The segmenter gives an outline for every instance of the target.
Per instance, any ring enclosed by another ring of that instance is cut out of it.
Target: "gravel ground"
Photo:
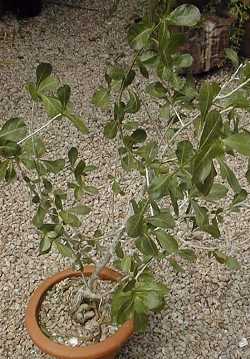
[[[79,144],[83,157],[98,166],[99,170],[92,179],[100,189],[99,195],[89,202],[94,208],[94,216],[88,220],[87,229],[90,233],[98,226],[102,228],[111,228],[109,219],[112,211],[110,185],[107,185],[107,176],[114,173],[115,159],[113,155],[113,146],[103,138],[102,132],[104,120],[103,115],[95,111],[89,100],[94,90],[100,82],[107,63],[118,56],[127,56],[128,52],[125,37],[127,25],[136,14],[136,1],[123,0],[118,12],[111,18],[106,15],[111,3],[107,0],[73,1],[80,8],[74,8],[47,3],[41,16],[30,20],[17,23],[14,18],[4,17],[6,34],[0,41],[0,114],[2,119],[21,114],[28,121],[31,108],[22,85],[32,78],[35,66],[42,61],[51,62],[57,74],[72,86],[76,108],[87,120],[92,133],[83,140],[68,123],[55,127],[44,133],[47,144],[52,152],[57,146],[57,153],[65,153],[71,144]],[[166,266],[158,268],[159,276],[165,279],[171,288],[168,306],[162,313],[152,317],[150,327],[145,335],[132,337],[120,354],[120,359],[162,358],[189,359],[250,359],[250,318],[249,293],[250,279],[249,254],[250,250],[248,238],[250,214],[249,210],[240,215],[234,214],[226,221],[223,236],[223,245],[242,262],[241,269],[236,272],[224,271],[217,263],[205,257],[186,269],[186,273],[176,275]],[[24,315],[27,302],[31,294],[42,279],[65,267],[67,263],[54,254],[38,257],[38,239],[30,224],[31,212],[27,193],[20,180],[10,187],[1,186],[0,205],[1,210],[0,223],[0,278],[1,282],[0,333],[0,359],[50,359],[45,355],[41,354],[31,342],[24,327]],[[117,207],[115,215],[116,222],[125,215],[126,203],[131,192]],[[243,177],[246,164],[236,159],[233,165]],[[38,113],[35,124],[36,128],[46,120],[45,114]],[[136,193],[137,189],[135,184],[130,191]],[[224,77],[223,73],[215,76]]]

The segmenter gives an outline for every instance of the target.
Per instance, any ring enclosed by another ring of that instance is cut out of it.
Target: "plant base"
[[[76,272],[70,269],[59,273],[45,280],[33,293],[28,304],[25,321],[28,332],[33,342],[39,347],[41,351],[48,354],[57,359],[113,359],[116,355],[122,345],[127,342],[128,338],[133,334],[133,321],[127,321],[118,329],[116,333],[102,342],[84,347],[73,348],[53,342],[47,337],[42,332],[39,325],[39,312],[42,301],[45,294],[49,289],[59,282],[67,278],[81,276],[81,272]],[[100,274],[100,279],[105,280],[118,281],[121,277],[120,273],[104,267]],[[93,272],[95,268],[92,266],[86,266],[83,270],[83,274],[86,276],[90,276]]]

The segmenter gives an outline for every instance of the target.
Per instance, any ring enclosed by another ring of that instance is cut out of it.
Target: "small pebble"
[[[245,348],[244,347],[248,346],[248,342],[247,338],[243,337],[243,339],[242,337],[239,343],[239,347],[241,348]]]
[[[77,346],[78,344],[78,339],[75,337],[73,337],[68,340],[68,344],[73,347]]]

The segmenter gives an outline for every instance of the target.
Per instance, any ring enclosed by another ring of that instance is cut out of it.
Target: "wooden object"
[[[211,16],[204,19],[199,28],[192,29],[186,32],[185,33],[187,41],[183,47],[181,52],[186,52],[191,54],[193,57],[192,73],[197,74],[204,73],[216,68],[223,66],[225,59],[225,50],[229,45],[229,35],[230,27],[233,22],[233,18],[227,18],[215,16]]]
[[[244,36],[242,40],[241,50],[241,54],[245,57],[250,58],[250,20],[248,20],[245,25],[245,31]]]

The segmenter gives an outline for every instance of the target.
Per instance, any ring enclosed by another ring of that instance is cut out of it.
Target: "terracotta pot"
[[[53,357],[60,359],[113,359],[123,344],[127,342],[128,338],[133,334],[133,321],[131,320],[127,321],[118,329],[116,333],[105,340],[101,342],[84,347],[80,347],[74,348],[51,341],[48,337],[44,335],[39,326],[38,317],[42,300],[46,292],[57,283],[67,278],[81,276],[81,272],[76,272],[70,269],[59,273],[45,280],[33,293],[28,304],[25,321],[26,323],[26,327],[33,342],[40,348],[42,352],[46,353]],[[117,271],[106,268],[100,272],[100,279],[105,280],[117,281],[122,276]],[[83,271],[85,276],[90,276],[94,270],[94,266],[86,266]]]

